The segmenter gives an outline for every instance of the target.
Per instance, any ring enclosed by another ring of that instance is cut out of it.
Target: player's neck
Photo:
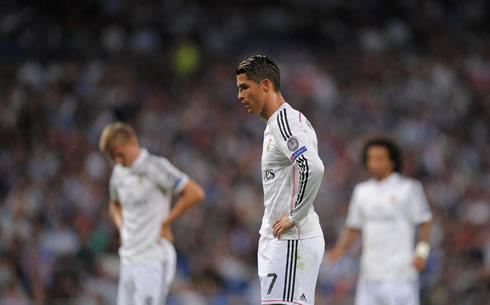
[[[138,148],[135,148],[134,153],[133,152],[132,157],[130,161],[129,162],[128,168],[129,167],[131,167],[141,154],[141,150],[138,146]]]
[[[394,172],[390,171],[383,174],[384,175],[375,176],[375,179],[379,182],[380,182],[386,179],[392,175],[393,173]]]
[[[265,102],[264,109],[260,114],[260,116],[266,120],[266,121],[286,102],[280,93],[275,93]]]

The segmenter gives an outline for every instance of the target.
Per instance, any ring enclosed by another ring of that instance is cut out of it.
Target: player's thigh
[[[418,283],[411,281],[390,281],[383,284],[383,296],[386,296],[385,304],[392,305],[419,305],[419,300]]]
[[[301,253],[296,262],[297,274],[300,275],[296,288],[295,301],[304,304],[314,304],[315,296],[315,290],[317,282],[320,266],[324,259],[325,249],[325,244],[323,236],[322,236],[300,240],[299,253]]]
[[[135,290],[134,295],[135,305],[160,305],[162,304],[168,290],[168,286],[166,283],[166,276],[164,264],[163,262],[152,263],[146,264],[135,269],[133,274],[133,278],[135,285]]]
[[[165,301],[168,294],[170,286],[175,276],[177,261],[177,256],[175,248],[173,244],[166,240],[162,238],[161,243],[165,253],[165,258],[162,264],[164,279],[163,286],[161,292],[161,299],[163,303],[164,299]]]
[[[261,287],[261,292],[262,304],[314,304],[315,289],[319,268],[323,259],[324,251],[324,242],[323,237],[314,238],[303,240],[285,240],[269,239],[261,237],[259,242],[258,259],[258,271]]]
[[[134,281],[132,277],[132,270],[130,267],[121,265],[120,270],[118,287],[117,302],[118,305],[134,305],[134,299],[135,288]]]

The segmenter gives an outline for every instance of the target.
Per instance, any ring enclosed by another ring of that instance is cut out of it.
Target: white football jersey
[[[188,177],[176,168],[165,158],[149,154],[146,150],[142,149],[141,153],[129,168],[118,164],[114,166],[110,182],[110,198],[120,203],[122,208],[123,225],[121,234],[122,242],[119,252],[122,264],[127,265],[161,261],[164,257],[164,252],[159,242],[162,221],[168,216],[171,204],[172,195],[180,192],[188,181]]]
[[[355,187],[351,201],[346,222],[347,227],[360,229],[362,233],[363,246],[360,278],[370,280],[417,280],[418,273],[411,263],[414,257],[415,230],[416,225],[430,220],[432,216],[421,182],[394,173],[380,181],[373,179],[360,183]]]
[[[317,139],[316,134],[311,124],[303,114],[293,108],[285,102],[268,120],[264,135],[261,167],[264,193],[264,201],[265,209],[260,234],[273,240],[272,227],[275,221],[281,217],[289,214],[290,218],[295,225],[290,229],[281,235],[281,239],[301,239],[323,235],[318,216],[314,210],[313,204],[322,180],[324,168],[322,160],[318,157]]]

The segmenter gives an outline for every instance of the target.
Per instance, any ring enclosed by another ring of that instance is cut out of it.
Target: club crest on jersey
[[[307,151],[307,150],[306,146],[303,146],[297,150],[291,155],[290,160],[293,162],[300,156],[305,152]]]
[[[271,144],[272,144],[272,138],[270,138],[266,147],[266,152],[269,152]]]
[[[290,151],[294,151],[298,149],[299,145],[299,141],[293,136],[287,142],[287,146]]]

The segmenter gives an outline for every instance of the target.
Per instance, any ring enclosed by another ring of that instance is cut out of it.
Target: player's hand
[[[293,224],[289,218],[289,215],[285,215],[277,220],[276,221],[273,225],[273,236],[279,239],[280,239],[281,234],[288,230],[289,229],[293,226]]]
[[[342,256],[343,256],[343,252],[340,250],[336,248],[334,248],[328,252],[327,255],[327,260],[328,264],[332,264],[333,263],[337,260]]]
[[[162,237],[169,241],[169,242],[173,243],[174,241],[174,239],[173,234],[170,225],[171,224],[163,223],[161,228],[160,237]]]
[[[426,260],[423,258],[419,256],[415,256],[412,262],[412,265],[420,272],[424,270],[426,265]]]

